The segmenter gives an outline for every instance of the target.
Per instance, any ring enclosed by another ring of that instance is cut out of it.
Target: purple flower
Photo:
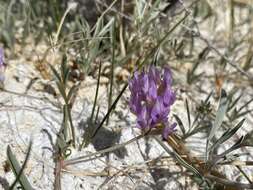
[[[172,78],[170,69],[166,68],[161,72],[153,66],[150,66],[148,71],[145,72],[144,69],[140,74],[137,70],[134,74],[133,77],[129,82],[129,87],[131,94],[129,103],[131,112],[137,116],[137,127],[141,129],[150,129],[155,128],[159,126],[163,126],[163,136],[166,140],[169,135],[174,132],[176,125],[172,123],[171,127],[168,123],[168,117],[170,110],[171,105],[175,102],[175,94],[171,87],[172,83]]]

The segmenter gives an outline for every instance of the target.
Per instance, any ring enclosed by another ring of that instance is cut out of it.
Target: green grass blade
[[[7,148],[7,154],[8,160],[11,166],[12,170],[16,177],[15,181],[13,183],[10,187],[10,189],[14,189],[15,186],[17,182],[19,182],[23,189],[26,190],[33,190],[33,189],[30,183],[24,173],[24,170],[27,164],[30,154],[31,150],[32,142],[30,142],[29,145],[26,156],[25,160],[22,166],[22,168],[20,165],[18,161],[12,151],[9,145]]]
[[[49,66],[55,76],[59,82],[61,81],[61,77],[60,76],[54,67],[50,64],[49,65]]]
[[[191,119],[189,106],[187,98],[186,100],[185,104],[186,102],[186,108],[187,112],[188,124],[190,128],[191,126]]]
[[[97,100],[99,89],[100,80],[101,74],[101,70],[102,66],[101,62],[99,62],[99,66],[98,77],[96,88],[95,97],[93,104],[93,106],[91,114],[89,121],[89,123],[88,128],[84,129],[86,130],[83,136],[83,138],[81,146],[79,148],[80,151],[83,147],[86,147],[89,143],[91,139],[93,132],[94,131],[95,131],[93,124],[93,118],[95,113],[96,103],[97,105]]]
[[[119,100],[128,86],[128,84],[125,84],[119,95],[117,97],[110,108],[107,112],[100,124],[96,129],[92,135],[91,137],[93,137],[97,134],[98,130],[102,127],[107,118],[116,105]]]
[[[70,89],[67,96],[67,102],[70,103],[70,101],[74,94],[77,93],[77,92],[79,88],[80,84],[76,84],[78,85],[73,85]]]
[[[63,84],[60,82],[56,82],[56,84],[58,88],[58,89],[62,96],[66,104],[68,103],[67,100],[66,91],[65,93],[65,88],[64,84]]]
[[[181,120],[176,114],[173,114],[174,118],[176,119],[177,123],[179,126],[183,134],[183,136],[184,136],[186,132],[185,129],[185,128],[182,121]]]
[[[67,57],[64,53],[62,60],[61,67],[61,75],[62,81],[64,84],[65,86],[68,79],[69,73],[69,69],[67,65]]]
[[[71,110],[69,106],[68,104],[66,107],[67,111],[66,109],[68,117],[69,124],[70,122],[70,127],[73,144],[73,146],[74,148],[76,143],[74,142],[76,141],[75,134],[75,130],[72,119]]]
[[[116,40],[116,22],[114,18],[111,31],[111,36],[112,52],[112,59],[111,63],[110,80],[109,96],[108,103],[108,111],[110,107],[111,106],[113,89],[114,73],[115,57],[115,52],[116,46],[115,48],[116,44],[115,42]],[[108,115],[107,122],[106,122],[108,125],[109,121],[109,117]]]
[[[93,105],[92,112],[90,117],[90,121],[93,122],[94,112],[95,114],[95,109],[97,101],[97,100],[99,89],[100,82],[101,72],[102,65],[100,61],[99,63],[99,65],[98,78],[96,88],[95,97]]]

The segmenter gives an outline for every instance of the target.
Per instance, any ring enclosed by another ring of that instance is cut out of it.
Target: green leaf
[[[66,104],[68,103],[67,100],[68,100],[66,94],[65,89],[62,83],[60,82],[56,82],[56,84],[58,88],[58,89],[62,96]]]
[[[240,147],[242,144],[244,140],[245,136],[241,136],[231,148],[235,150],[235,149],[240,148]]]
[[[184,126],[180,118],[175,114],[173,114],[174,118],[176,119],[177,123],[181,130],[183,134],[184,136],[186,132],[185,133],[185,129]]]
[[[195,168],[184,160],[176,151],[173,151],[173,152],[168,149],[168,148],[159,138],[155,137],[154,137],[157,141],[164,149],[164,150],[170,154],[172,154],[177,161],[183,166],[187,169],[189,170],[197,176],[202,178],[202,176],[200,172]]]
[[[61,73],[63,77],[65,72],[66,72],[67,66],[67,56],[64,54],[62,58],[61,65]]]
[[[96,126],[91,123],[90,119],[88,122],[88,127],[85,128],[85,132],[82,138],[83,138],[81,146],[80,145],[79,150],[81,150],[83,148],[87,147],[90,143],[92,139],[92,134],[94,133],[95,129]]]
[[[73,94],[77,93],[78,87],[79,89],[79,84],[77,85],[73,85],[69,91],[67,97],[67,102],[69,102],[73,95]]]
[[[106,33],[110,31],[111,24],[113,23],[114,19],[113,17],[104,27],[104,19],[103,14],[98,20],[96,24],[96,28],[94,34],[93,33],[93,38],[90,43],[90,49],[91,47],[90,54],[90,61],[92,62],[97,56],[100,52],[101,52],[99,48],[100,44],[101,40],[102,42],[102,37],[104,37]]]
[[[243,95],[243,93],[241,93],[234,101],[230,101],[229,104],[228,111],[232,109],[237,103]],[[232,97],[231,98],[232,100]]]
[[[219,105],[215,119],[215,120],[209,135],[208,138],[209,141],[213,138],[218,129],[221,125],[222,123],[228,107],[228,103],[229,103],[226,91],[222,89],[221,91],[221,95]]]
[[[186,98],[186,108],[187,112],[188,124],[190,128],[191,125],[191,119],[189,107],[188,101]]]
[[[253,109],[249,109],[251,110],[247,110],[243,112],[239,113],[236,114],[238,115],[234,116],[236,117],[232,119],[234,120],[241,117],[246,115],[247,114],[252,112],[253,110]]]
[[[56,147],[57,147],[60,153],[64,153],[65,151],[69,146],[68,142],[66,142],[66,141],[63,129],[63,130],[60,131],[57,135],[56,143]]]
[[[93,104],[93,106],[91,114],[89,121],[88,129],[87,127],[85,130],[85,132],[83,138],[82,143],[79,149],[80,150],[84,147],[86,147],[89,143],[92,137],[92,135],[95,130],[92,124],[93,124],[93,118],[95,113],[95,109],[97,102],[98,93],[99,91],[101,72],[102,65],[100,61],[99,63],[98,79],[97,82],[96,87],[95,98]],[[89,131],[86,131],[87,130]]]
[[[202,125],[204,126],[197,127],[195,128],[191,131],[185,134],[187,135],[183,138],[185,139],[197,133],[202,132],[206,130],[208,130],[206,129],[210,126],[206,125]]]
[[[54,75],[60,83],[61,80],[61,77],[60,76],[54,67],[50,64],[49,65],[49,66],[52,71]]]
[[[65,85],[68,79],[69,73],[69,69],[67,65],[67,57],[64,53],[63,59],[62,57],[61,70],[62,81]]]
[[[113,16],[108,23],[99,31],[98,35],[99,37],[103,37],[106,33],[110,31],[111,25],[113,25],[114,21],[115,23],[115,19]]]
[[[63,79],[62,79],[64,84],[66,85],[67,82],[69,77],[70,71],[69,73],[70,69],[69,68],[65,68],[67,69],[64,71]]]
[[[72,119],[71,111],[68,105],[66,106],[68,117],[68,118],[70,125],[70,129],[72,137],[73,145],[75,148],[75,130]]]
[[[253,98],[251,99],[239,108],[238,111],[239,112],[246,107],[252,102],[253,102]]]
[[[99,36],[99,32],[101,31],[103,24],[103,17],[101,17],[97,20],[96,25],[95,31],[93,37],[94,37],[93,40],[96,40],[94,38],[98,37]]]
[[[102,66],[101,62],[99,62],[99,65],[98,78],[96,86],[96,90],[93,104],[92,112],[90,118],[92,124],[93,121],[93,117],[95,112],[95,108],[97,103],[98,93],[99,91],[100,81]]]
[[[128,86],[128,84],[125,84],[117,97],[114,101],[110,108],[109,109],[99,125],[96,129],[92,135],[92,138],[96,135],[98,131],[103,125],[106,120],[109,116],[111,112],[115,107],[121,97]]]
[[[24,169],[26,166],[30,155],[31,149],[31,147],[32,143],[30,142],[26,156],[25,160],[22,166],[22,168],[20,165],[12,151],[9,145],[8,144],[7,151],[7,157],[12,169],[13,173],[15,174],[16,178],[13,184],[12,184],[10,189],[13,189],[15,186],[17,182],[19,182],[23,189],[26,190],[33,190],[33,189],[30,183],[24,173]]]
[[[160,52],[160,47],[157,48],[159,49],[157,49],[152,62],[152,65],[157,66],[158,60],[159,60]]]
[[[221,158],[227,155],[233,151],[237,149],[242,147],[244,144],[243,144],[245,136],[241,136],[230,148],[224,151],[224,152],[219,155],[220,159]]]
[[[116,27],[116,22],[114,18],[113,23],[111,27],[111,42],[112,56],[111,63],[110,80],[110,84],[108,100],[108,109],[110,108],[112,101],[113,92],[114,78],[114,72],[115,62],[115,58],[116,42],[115,44],[116,38],[116,31],[115,33]],[[106,124],[108,125],[109,123],[109,118],[108,116]]]
[[[249,146],[253,147],[253,130],[249,132],[248,132],[245,137],[243,142],[243,146]]]
[[[229,129],[224,133],[223,134],[209,149],[209,151],[211,151],[218,146],[226,141],[234,135],[242,126],[245,120],[246,119],[242,119],[234,128],[230,129]]]

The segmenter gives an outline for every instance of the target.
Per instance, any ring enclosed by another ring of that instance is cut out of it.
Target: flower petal
[[[163,135],[163,138],[167,140],[169,135],[175,132],[177,130],[175,129],[177,125],[178,124],[174,123],[170,126],[167,124],[164,129],[163,132],[162,137]]]
[[[157,98],[157,88],[155,83],[154,82],[153,80],[151,83],[150,81],[150,86],[147,93],[147,100],[154,104],[154,103]]]
[[[165,106],[170,106],[175,102],[176,96],[175,98],[175,93],[170,89],[167,88],[164,93],[163,96],[163,102]]]
[[[171,88],[172,80],[171,72],[169,68],[165,68],[163,72],[163,77],[158,70],[154,66],[150,66],[148,71],[143,70],[140,74],[138,71],[134,72],[134,76],[129,81],[129,87],[131,94],[129,104],[131,112],[137,116],[137,127],[141,129],[145,129],[149,128],[156,127],[161,124],[167,126],[168,120],[168,116],[170,111],[170,107],[175,101],[175,94]],[[165,136],[173,129],[166,127],[164,132]]]
[[[165,86],[171,86],[172,84],[172,76],[171,71],[167,66],[166,68],[165,66],[163,79]]]

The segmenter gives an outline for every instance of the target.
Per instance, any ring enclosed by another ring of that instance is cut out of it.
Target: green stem
[[[116,145],[112,147],[107,148],[103,150],[96,152],[83,156],[82,156],[68,160],[67,160],[64,162],[65,166],[70,165],[77,164],[82,162],[86,160],[85,159],[95,156],[110,152],[114,151],[129,144],[138,140],[145,136],[147,134],[142,134],[126,142]]]
[[[110,86],[109,94],[108,107],[108,111],[111,105],[112,99],[113,84],[114,76],[114,72],[115,56],[115,30],[116,24],[115,19],[114,19],[112,27],[112,35],[111,33],[112,37],[112,60],[111,67]],[[109,122],[109,115],[106,122],[107,126]]]

